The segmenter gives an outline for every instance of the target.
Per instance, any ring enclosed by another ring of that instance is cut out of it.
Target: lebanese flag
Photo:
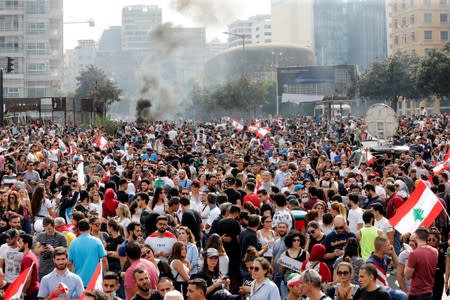
[[[244,127],[238,120],[234,119],[232,119],[231,122],[232,128],[238,131],[242,131]]]
[[[102,261],[100,260],[97,266],[93,275],[85,290],[85,292],[87,291],[98,290],[102,291],[102,283],[103,279],[102,266]],[[78,299],[81,300],[85,299],[85,294],[84,294]]]
[[[373,163],[376,162],[376,157],[372,155],[369,149],[370,148],[367,148],[365,149],[366,153],[366,161],[368,166],[369,166]]]
[[[60,150],[64,155],[69,153],[69,150],[65,143],[60,139],[58,139],[59,147]]]
[[[261,127],[253,126],[249,126],[248,129],[250,132],[255,133],[258,138],[262,138],[269,133],[270,133],[270,128]]]
[[[429,227],[439,215],[442,211],[443,207],[439,199],[423,181],[419,181],[415,189],[405,203],[399,208],[394,216],[389,221],[394,228],[402,234],[409,232],[410,234],[420,227]]]
[[[447,153],[447,154],[442,162],[436,165],[437,166],[433,168],[433,172],[437,175],[440,174],[450,168],[450,147]]]
[[[5,292],[4,297],[5,300],[22,299],[22,295],[25,283],[30,275],[34,264],[34,261],[31,266],[22,271],[19,275],[12,283],[7,289]]]
[[[103,150],[109,146],[109,144],[105,137],[101,134],[100,134],[97,139],[96,144],[97,147],[101,149],[99,150]]]

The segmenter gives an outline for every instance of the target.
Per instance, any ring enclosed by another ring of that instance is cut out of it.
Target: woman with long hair
[[[262,257],[258,257],[253,261],[252,277],[254,280],[251,285],[249,299],[254,300],[279,300],[281,299],[278,286],[270,279],[273,273],[273,269],[270,263],[266,259]]]
[[[31,202],[29,198],[28,191],[24,188],[20,188],[17,193],[20,205],[23,207],[23,213],[22,228],[26,233],[30,233],[32,232],[31,223],[32,213]]]
[[[219,251],[214,248],[208,248],[205,254],[204,253],[205,261],[201,271],[191,277],[192,278],[201,278],[205,280],[207,284],[206,299],[210,300],[215,292],[225,288],[225,287],[229,285],[230,281],[228,277],[224,277],[221,273],[219,269]]]
[[[227,254],[224,248],[223,243],[221,237],[217,234],[215,233],[210,236],[207,241],[206,246],[207,249],[212,248],[218,250],[219,254],[219,269],[221,274],[224,275],[228,274],[229,263],[229,259]]]
[[[358,285],[352,282],[353,275],[354,271],[351,263],[347,262],[340,262],[337,266],[335,270],[336,278],[334,287],[328,290],[328,296],[335,300],[346,300],[350,299],[355,300],[359,300],[361,297],[361,293],[360,289]]]
[[[187,291],[187,282],[190,278],[189,272],[190,270],[190,264],[186,257],[187,249],[185,243],[178,241],[173,245],[171,257],[169,258],[170,266],[174,280],[174,287],[184,295],[186,295]]]
[[[160,279],[162,277],[167,277],[173,279],[172,272],[170,267],[168,263],[159,259],[155,257],[153,249],[149,246],[149,245],[145,244],[142,246],[141,253],[141,258],[146,259],[154,264],[158,271]]]
[[[116,209],[116,218],[119,223],[123,228],[127,228],[128,224],[131,223],[131,213],[129,208],[126,204],[120,203]]]
[[[9,213],[14,212],[20,215],[24,218],[25,218],[24,213],[24,207],[20,204],[18,192],[14,191],[10,191],[8,194],[7,211]],[[24,221],[22,219],[22,227]]]
[[[114,219],[110,219],[107,224],[107,231],[109,235],[106,240],[106,244],[105,249],[107,252],[107,258],[108,262],[109,270],[117,273],[121,271],[120,264],[120,259],[118,253],[118,247],[124,242],[123,233],[122,235],[123,229],[119,223]]]
[[[268,249],[263,253],[263,255],[268,261],[271,261],[272,257],[272,253],[273,247],[276,237],[275,231],[272,228],[272,217],[270,216],[264,215],[261,219],[261,229],[257,231],[257,235],[258,241],[264,248],[264,249]]]
[[[103,212],[101,195],[100,194],[97,190],[92,189],[89,193],[89,201],[88,208],[89,212],[93,212],[92,211],[96,212],[98,216],[102,216]]]
[[[102,226],[101,218],[98,216],[93,216],[89,218],[89,222],[91,226],[91,229],[90,234],[93,236],[98,238],[102,243],[104,246],[106,243],[106,242],[108,235],[104,232],[101,231],[101,224]]]
[[[43,185],[39,184],[36,188],[34,193],[32,194],[31,203],[31,212],[33,216],[35,221],[36,221],[37,218],[42,219],[47,216],[50,216],[55,217],[55,214],[52,208],[52,204],[50,200],[46,197],[45,189]]]
[[[186,255],[186,259],[189,261],[190,265],[190,269],[189,274],[191,275],[197,273],[199,264],[198,262],[199,258],[199,252],[197,247],[196,244],[195,238],[192,232],[188,227],[184,226],[180,226],[178,229],[178,241],[180,241],[186,244],[187,251]]]
[[[365,261],[361,257],[361,251],[359,243],[356,238],[349,238],[345,247],[344,248],[344,252],[343,256],[337,258],[334,265],[334,269],[336,269],[337,265],[342,262],[347,262],[352,264],[354,273],[353,271],[352,283],[359,284],[359,268],[363,265]]]
[[[157,213],[164,213],[166,209],[167,195],[165,191],[162,187],[159,187],[155,189],[153,200],[150,202],[149,207],[150,205],[150,210]]]

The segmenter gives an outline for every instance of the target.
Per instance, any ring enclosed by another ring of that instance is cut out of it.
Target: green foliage
[[[442,50],[434,50],[427,56],[423,58],[417,72],[417,84],[422,93],[435,95],[439,97],[443,97],[450,96],[450,85],[448,81],[450,77],[450,43],[447,43]]]
[[[77,88],[75,92],[75,97],[79,99],[82,98],[94,98],[97,103],[105,104],[107,106],[116,101],[120,101],[120,96],[122,91],[117,87],[116,83],[107,77],[103,70],[100,69],[93,65],[89,65],[86,69],[82,71],[76,79],[77,81]]]
[[[399,98],[404,97],[414,99],[421,97],[422,95],[418,89],[416,80],[417,70],[420,61],[417,57],[400,54],[397,54],[386,58],[382,61],[376,62],[370,67],[366,73],[362,75],[359,84],[360,92],[361,96],[389,100],[394,109],[396,109]]]
[[[92,126],[95,128],[103,128],[104,131],[108,134],[114,134],[118,126],[117,122],[112,120],[108,118],[103,118],[97,115],[93,121]]]

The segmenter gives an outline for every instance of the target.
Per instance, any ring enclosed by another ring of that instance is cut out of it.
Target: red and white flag
[[[34,263],[31,266],[22,271],[19,275],[11,284],[6,290],[4,295],[4,299],[7,300],[22,299],[22,297],[24,286],[27,280],[31,273]]]
[[[442,211],[443,207],[439,199],[423,181],[419,181],[415,189],[411,194],[407,201],[399,208],[394,216],[389,221],[394,228],[402,234],[409,232],[411,233],[420,227],[429,227],[439,215]]]
[[[366,161],[368,166],[369,166],[373,163],[376,162],[376,157],[372,155],[369,149],[370,148],[367,148],[365,149],[366,153]]]
[[[437,175],[449,169],[450,169],[450,147],[447,153],[447,154],[442,162],[436,165],[437,166],[433,168],[433,172]]]
[[[270,128],[261,127],[255,126],[249,126],[248,129],[250,132],[255,133],[258,138],[262,138],[269,133],[270,133]]]
[[[238,131],[242,131],[244,127],[238,120],[234,119],[232,119],[231,122],[232,128]]]
[[[100,290],[101,292],[102,288],[103,275],[102,270],[102,261],[99,261],[94,273],[85,290],[85,291]],[[81,300],[85,299],[85,294],[84,294],[78,299]]]
[[[99,150],[103,150],[109,146],[109,144],[106,138],[101,134],[100,134],[97,139],[96,144],[97,147],[101,149]]]

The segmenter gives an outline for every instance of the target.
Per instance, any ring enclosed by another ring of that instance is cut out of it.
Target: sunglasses
[[[260,268],[258,267],[254,267],[250,270],[256,271],[254,272],[259,272]]]
[[[430,238],[426,241],[431,242],[436,242],[439,241],[435,238]]]
[[[350,274],[350,272],[348,271],[337,271],[336,275],[337,274],[339,276],[346,276]]]
[[[141,253],[141,257],[145,257],[149,255],[150,253],[150,251],[145,251]]]
[[[344,226],[335,226],[335,230],[343,230],[344,228]]]
[[[294,242],[300,242],[300,238],[295,238],[291,240]]]
[[[189,195],[189,193],[187,192],[183,193],[180,194],[184,195]]]

